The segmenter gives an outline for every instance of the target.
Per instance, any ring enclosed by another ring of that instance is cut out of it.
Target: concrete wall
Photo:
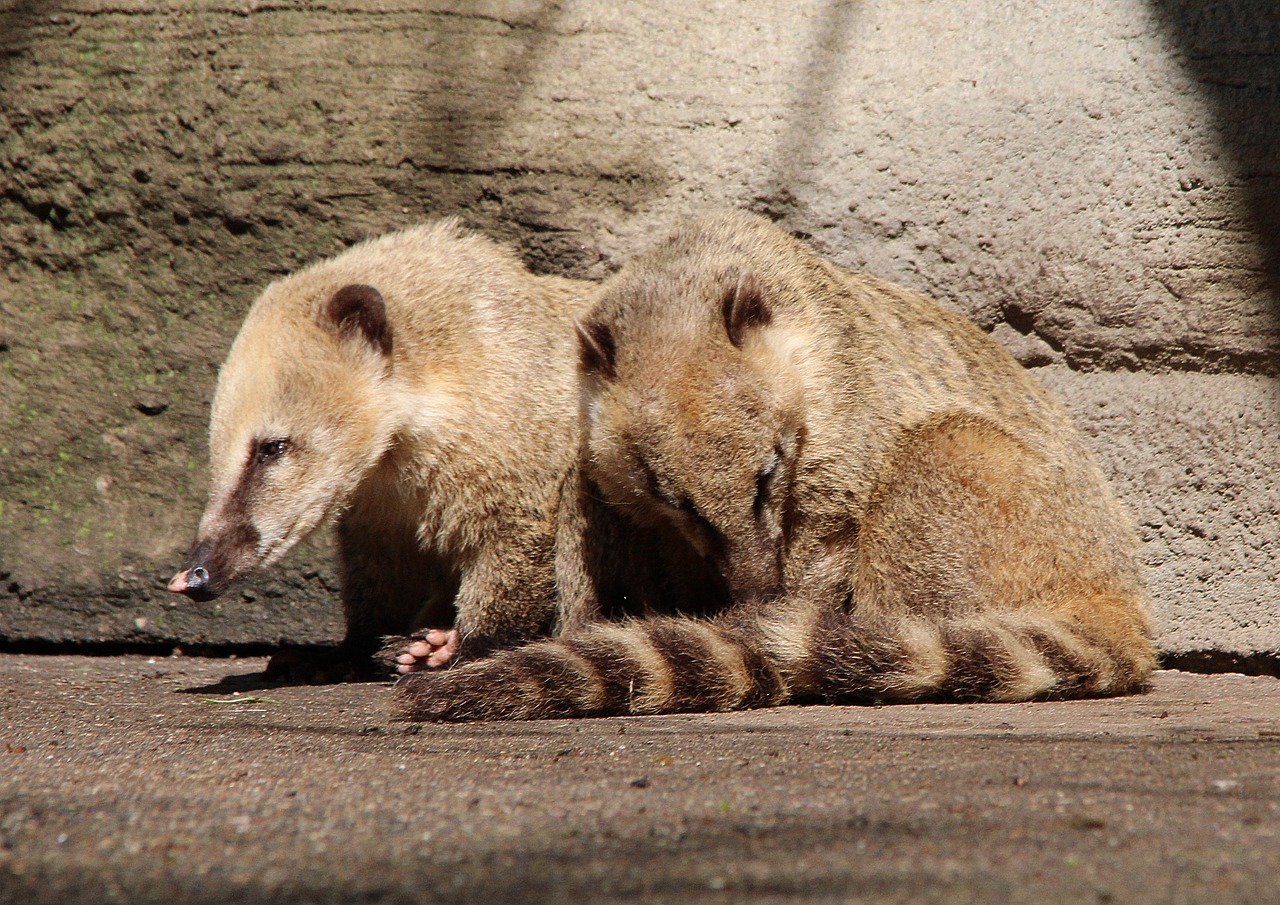
[[[0,638],[226,641],[324,640],[340,630],[325,543],[313,545],[236,597],[203,606],[172,599],[160,589],[191,535],[203,498],[204,425],[216,367],[256,289],[272,277],[364,237],[428,217],[453,214],[518,246],[534,268],[599,278],[675,216],[717,205],[755,208],[808,235],[831,258],[929,292],[967,312],[1039,372],[1078,417],[1141,526],[1166,650],[1280,654],[1276,588],[1280,202],[1280,8],[1268,0],[935,3],[924,0],[758,3],[600,2],[0,2]]]

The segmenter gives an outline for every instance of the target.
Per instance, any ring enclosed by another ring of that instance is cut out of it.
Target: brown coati
[[[580,323],[589,474],[603,495],[637,524],[670,524],[725,577],[732,601],[707,618],[662,618],[600,623],[442,673],[407,676],[396,686],[397,715],[409,719],[515,718],[732,709],[794,701],[1019,700],[1126,693],[1143,688],[1155,661],[1133,529],[1109,490],[1077,430],[1035,379],[977,327],[923,295],[833,265],[767,220],[732,213],[689,222],[607,281],[592,312]]]
[[[275,562],[313,529],[336,524],[346,637],[333,662],[304,662],[295,655],[277,656],[268,674],[295,671],[312,680],[343,677],[352,666],[363,672],[384,636],[438,628],[420,659],[436,666],[456,655],[459,635],[469,656],[546,634],[555,621],[554,543],[559,495],[579,451],[577,351],[572,318],[585,312],[591,284],[529,273],[513,253],[450,222],[404,230],[370,241],[271,284],[253,304],[219,374],[210,425],[211,491],[193,546],[168,588],[200,600],[215,597],[251,570]]]

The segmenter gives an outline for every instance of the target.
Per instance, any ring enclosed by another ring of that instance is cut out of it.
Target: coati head
[[[271,563],[342,509],[365,474],[376,464],[390,444],[392,428],[378,393],[391,368],[392,334],[383,297],[376,288],[361,284],[337,285],[322,272],[304,272],[269,286],[252,308],[220,372],[212,410],[210,429],[211,490],[193,545],[167,588],[198,600],[212,599],[253,568]]]
[[[667,520],[720,569],[736,600],[770,598],[783,592],[783,565],[791,518],[790,491],[803,438],[801,386],[784,343],[790,329],[776,323],[778,312],[754,271],[690,255],[674,258],[658,253],[637,260],[607,283],[592,314],[579,326],[590,475],[608,499],[638,521]]]

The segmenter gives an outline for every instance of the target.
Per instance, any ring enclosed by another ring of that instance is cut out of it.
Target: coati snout
[[[719,565],[726,578],[734,600],[739,603],[773,600],[785,592],[782,546],[780,540],[762,535],[747,549],[734,551],[734,555],[724,557]]]
[[[170,592],[181,593],[198,602],[204,602],[214,599],[221,594],[223,588],[214,586],[208,568],[203,565],[188,565],[184,562],[184,567],[170,579],[167,588]],[[195,559],[195,550],[186,557],[188,561]]]
[[[184,594],[194,600],[201,602],[215,599],[221,592],[212,588],[208,571],[203,565],[181,569],[169,582],[167,588],[172,592]]]
[[[260,534],[251,524],[245,524],[219,537],[198,540],[187,554],[180,569],[167,584],[168,591],[182,594],[198,602],[213,600],[222,594],[256,562]]]

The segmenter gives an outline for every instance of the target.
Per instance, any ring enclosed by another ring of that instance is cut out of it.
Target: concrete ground
[[[263,660],[0,655],[0,903],[593,902],[1036,902],[1274,903],[1280,900],[1280,679],[1160,672],[1150,694],[1126,699],[1042,704],[783,708],[746,713],[477,725],[412,725],[388,723],[384,684],[263,688],[253,680]]]

